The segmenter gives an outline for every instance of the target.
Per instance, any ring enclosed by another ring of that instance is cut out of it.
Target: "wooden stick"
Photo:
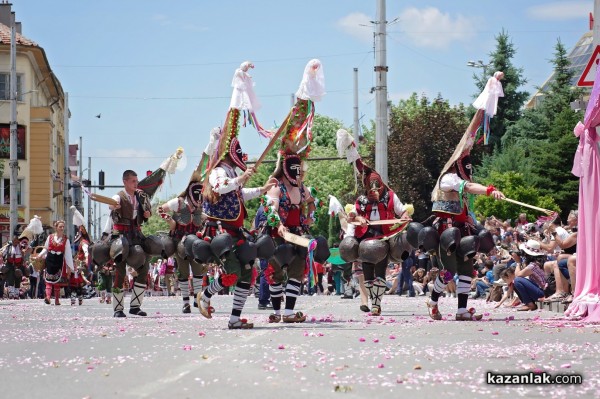
[[[400,223],[401,224],[412,221],[412,219],[388,219],[390,220],[367,221],[368,226],[369,225],[384,225]],[[351,222],[352,224],[357,225],[362,225],[362,223],[360,222]]]
[[[308,248],[310,241],[310,239],[288,232],[286,232],[282,237],[285,241]]]
[[[114,206],[118,205],[118,202],[113,199],[114,198],[104,196],[97,194],[93,193],[90,197],[92,200],[110,205]]]
[[[504,198],[505,201],[509,202],[536,210],[540,211],[547,214],[548,215],[552,215],[553,213],[554,212],[547,209],[546,209],[534,206],[521,202],[508,198]]]

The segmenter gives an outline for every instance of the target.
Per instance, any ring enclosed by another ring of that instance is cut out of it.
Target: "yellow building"
[[[64,190],[65,136],[65,96],[59,81],[52,71],[43,48],[31,40],[21,35],[21,23],[16,23],[17,114],[18,134],[18,201],[19,229],[23,228],[35,214],[41,216],[44,226],[50,226],[54,220],[65,217],[64,195],[68,195],[68,190]],[[11,3],[0,3],[0,161],[4,165],[0,187],[0,231],[3,243],[9,238],[9,224],[10,172],[9,167],[10,149],[10,75]]]

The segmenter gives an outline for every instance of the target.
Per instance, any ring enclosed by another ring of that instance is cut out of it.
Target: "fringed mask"
[[[456,169],[458,176],[464,180],[468,181],[472,181],[473,171],[470,155],[467,154],[463,156],[456,161]]]
[[[247,168],[246,164],[247,158],[247,154],[243,153],[238,139],[235,137],[231,139],[229,150],[229,154],[228,154],[236,166],[238,166],[244,172]]]
[[[385,186],[381,177],[377,172],[373,171],[366,177],[365,186],[367,193],[367,197],[369,201],[378,201],[384,194]]]
[[[302,166],[301,161],[299,157],[295,155],[287,155],[283,160],[283,168],[284,174],[292,186],[297,187],[299,184],[302,170]]]
[[[202,193],[202,184],[198,182],[193,182],[189,184],[187,192],[187,197],[191,204],[192,205],[197,208],[199,207],[201,197]]]
[[[22,250],[26,250],[29,245],[29,239],[27,238],[22,238],[20,241],[20,246]]]

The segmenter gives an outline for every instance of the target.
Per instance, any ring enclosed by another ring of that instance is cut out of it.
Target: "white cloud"
[[[452,43],[458,41],[467,41],[474,37],[479,23],[479,19],[466,17],[460,14],[453,17],[447,13],[442,13],[439,9],[431,7],[420,9],[412,7],[403,11],[398,18],[399,20],[399,28],[406,38],[415,46],[441,49],[446,48]]]
[[[583,18],[587,18],[588,14],[593,11],[593,1],[585,0],[579,0],[575,1],[556,2],[538,5],[527,8],[527,15],[533,19],[544,20],[565,20]]]
[[[373,27],[371,23],[372,18],[365,14],[361,13],[352,13],[340,19],[336,24],[338,29],[364,42],[371,43],[373,40]]]

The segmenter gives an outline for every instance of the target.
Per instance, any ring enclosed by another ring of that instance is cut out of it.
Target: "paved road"
[[[427,398],[586,397],[600,398],[600,327],[556,320],[557,314],[546,311],[522,313],[507,309],[495,310],[481,301],[473,301],[485,315],[482,322],[458,322],[451,319],[457,299],[441,299],[441,310],[449,319],[435,323],[428,318],[423,298],[385,296],[382,317],[368,316],[358,310],[358,300],[343,300],[335,296],[300,297],[297,306],[309,316],[305,324],[267,324],[268,311],[258,311],[256,299],[249,298],[244,315],[257,324],[254,330],[232,331],[226,327],[232,296],[220,296],[212,301],[218,312],[211,321],[196,313],[181,315],[181,297],[146,297],[143,307],[150,316],[115,319],[109,306],[94,299],[86,300],[83,306],[49,306],[38,300],[1,301],[0,398],[197,398],[201,397],[222,398],[330,398],[404,397]],[[530,371],[583,374],[583,385],[541,385],[495,386],[486,384],[486,371],[521,373]]]

